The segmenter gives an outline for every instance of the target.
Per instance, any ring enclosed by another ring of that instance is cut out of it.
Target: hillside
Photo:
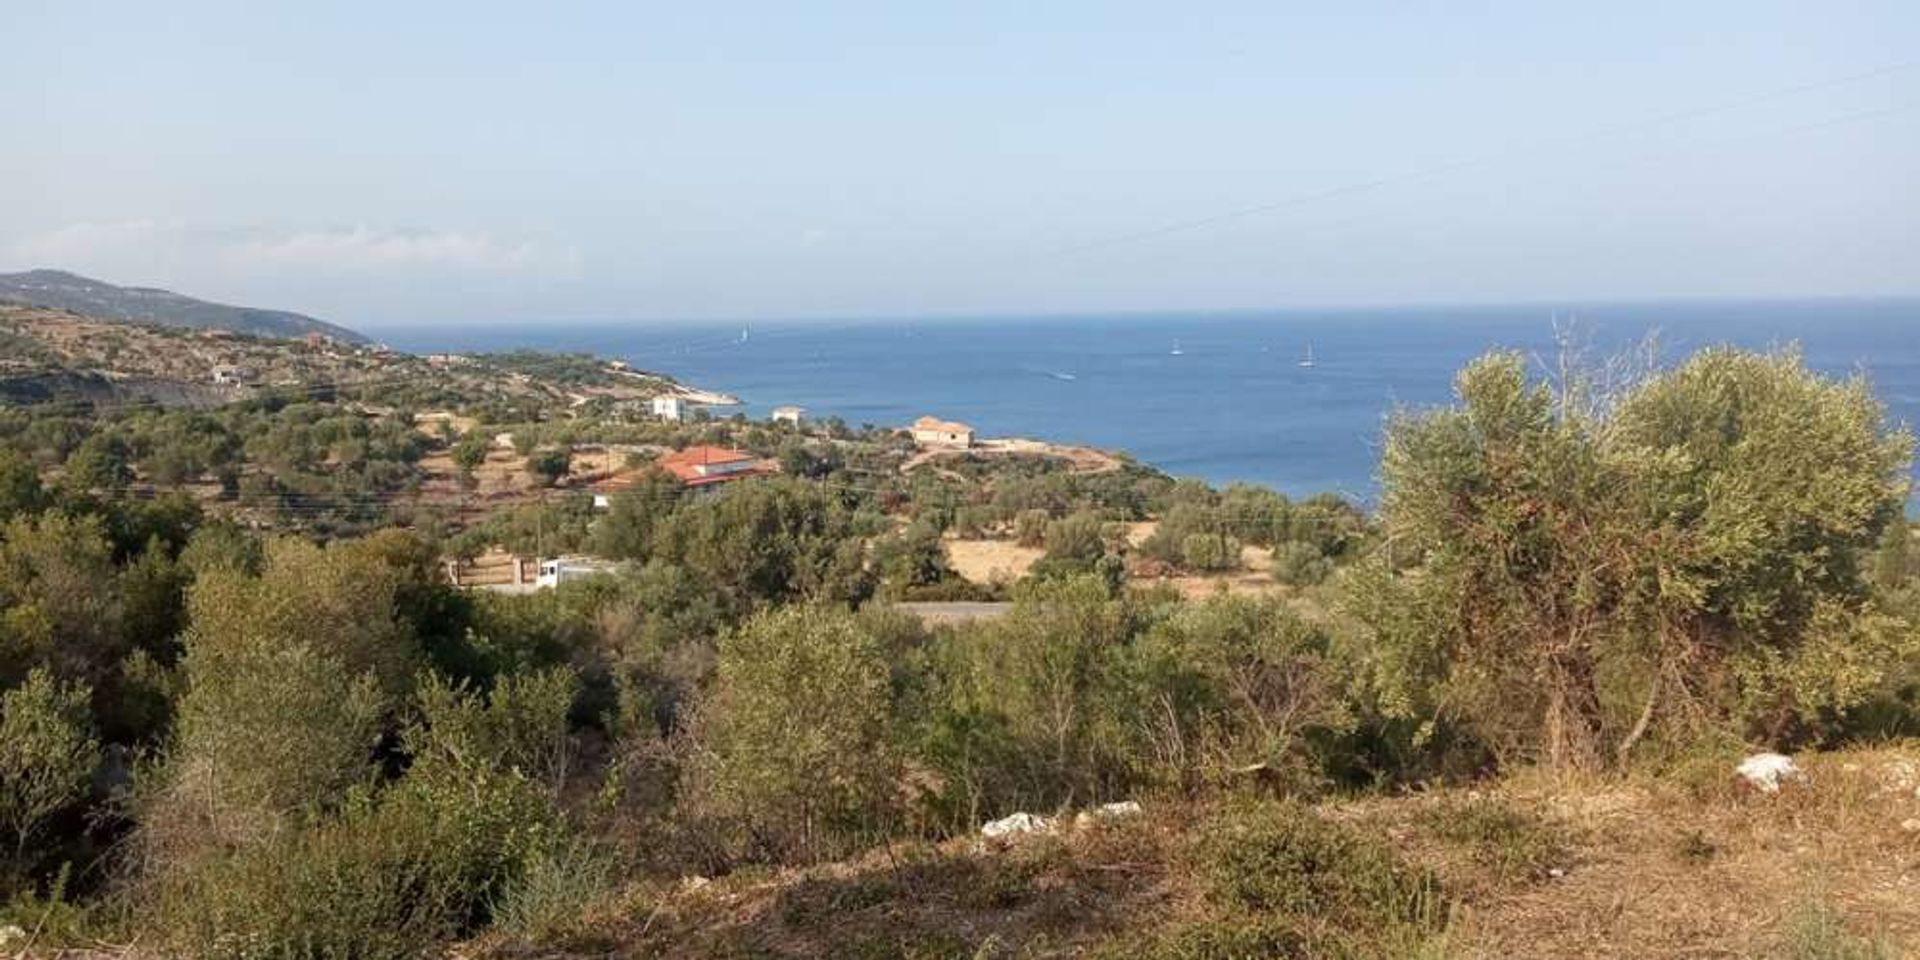
[[[0,275],[0,300],[35,306],[63,309],[97,318],[199,329],[212,328],[260,336],[292,339],[315,333],[351,343],[364,344],[369,340],[358,332],[297,313],[215,303],[156,288],[123,287],[58,270],[42,269]]]
[[[1478,785],[1389,796],[1330,797],[1315,804],[1271,797],[1149,798],[1137,815],[1060,817],[1034,833],[894,845],[848,861],[778,870],[750,869],[727,876],[632,882],[590,903],[577,917],[484,936],[455,955],[496,960],[524,957],[1096,957],[1158,960],[1275,957],[1686,957],[1893,958],[1920,933],[1920,903],[1913,895],[1913,852],[1920,841],[1920,765],[1909,747],[1889,746],[1805,757],[1806,774],[1770,796],[1733,776],[1732,757],[1697,759],[1667,776],[1583,781],[1528,774]]]
[[[456,396],[521,396],[563,408],[597,396],[613,401],[647,397],[664,389],[681,389],[667,376],[611,368],[605,362],[583,357],[509,354],[496,357],[426,358],[335,340],[312,346],[269,335],[229,332],[221,328],[188,330],[173,326],[102,318],[69,309],[31,306],[0,301],[0,399],[23,401],[88,398],[105,403],[146,399],[165,405],[203,405],[242,399],[271,388],[365,385],[382,388],[389,396],[399,388],[444,389]]]

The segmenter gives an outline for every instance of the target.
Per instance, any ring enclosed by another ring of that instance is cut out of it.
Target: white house
[[[687,416],[687,404],[681,396],[670,394],[654,396],[651,400],[651,410],[654,415],[664,420],[677,421],[684,421]]]
[[[929,416],[923,416],[915,421],[910,428],[911,437],[917,445],[925,447],[966,448],[973,446],[973,429],[964,423],[942,420]]]
[[[540,561],[536,584],[540,588],[555,587],[564,582],[612,573],[616,566],[615,562],[580,556],[564,556]]]
[[[253,369],[242,366],[221,364],[213,367],[211,373],[211,379],[215,384],[232,385],[244,384],[257,378],[257,373]]]
[[[778,423],[787,423],[797,426],[801,425],[805,412],[802,407],[788,405],[774,408],[771,412],[771,421]]]

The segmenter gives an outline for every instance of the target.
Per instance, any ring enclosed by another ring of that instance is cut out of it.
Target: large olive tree
[[[1371,634],[1369,679],[1384,713],[1465,732],[1502,760],[1537,760],[1559,767],[1621,762],[1651,733],[1696,734],[1712,729],[1768,741],[1787,737],[1860,702],[1919,646],[1913,627],[1876,610],[1863,567],[1906,498],[1912,437],[1893,427],[1863,379],[1836,381],[1810,372],[1792,352],[1758,354],[1721,347],[1613,393],[1576,378],[1550,383],[1531,378],[1520,355],[1491,354],[1462,370],[1450,408],[1397,415],[1388,426],[1382,472],[1388,550],[1355,584],[1353,610]]]

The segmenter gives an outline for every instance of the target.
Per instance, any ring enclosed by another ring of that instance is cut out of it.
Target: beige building
[[[771,412],[771,421],[779,423],[788,423],[798,427],[803,422],[805,410],[801,407],[788,405],[774,408]]]
[[[929,447],[967,448],[973,446],[973,430],[969,425],[959,422],[942,420],[929,416],[923,416],[915,421],[910,428],[911,437],[918,446]]]

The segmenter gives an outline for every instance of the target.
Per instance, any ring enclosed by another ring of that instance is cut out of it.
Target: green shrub
[[[280,833],[228,854],[206,856],[162,878],[151,918],[167,942],[192,955],[211,958],[411,958],[434,944],[477,928],[487,920],[487,909],[519,880],[528,863],[557,840],[553,816],[536,787],[514,774],[485,773],[405,783],[381,798],[354,802],[335,817]]]
[[[1298,586],[1307,586],[1323,582],[1333,570],[1332,562],[1312,544],[1299,541],[1288,541],[1275,546],[1270,575],[1280,583]]]
[[[1312,941],[1287,920],[1235,917],[1183,923],[1169,930],[1145,937],[1126,937],[1096,949],[1092,955],[1097,960],[1247,960],[1253,958],[1304,958],[1327,955],[1314,952]]]
[[[1079,512],[1052,522],[1048,525],[1045,536],[1046,555],[1041,562],[1055,573],[1083,573],[1091,571],[1095,563],[1107,552],[1103,521],[1098,515],[1090,512]]]
[[[407,746],[416,764],[454,764],[462,767],[516,772],[558,795],[569,769],[573,745],[567,718],[581,687],[572,670],[562,667],[531,673],[502,676],[485,697],[467,688],[434,677],[422,684],[418,696],[421,721],[408,733]]]
[[[1407,865],[1388,846],[1352,827],[1326,820],[1310,808],[1291,801],[1240,805],[1215,818],[1203,832],[1196,864],[1210,901],[1228,913],[1286,919],[1314,938],[1343,931],[1362,933],[1400,926],[1434,927],[1444,904],[1436,878],[1428,871]]]
[[[580,930],[583,912],[612,888],[614,880],[612,860],[583,840],[566,840],[541,849],[528,859],[518,877],[506,886],[504,894],[489,906],[493,925],[542,945],[563,942]]]
[[[914,733],[916,759],[935,772],[939,789],[926,799],[931,817],[955,830],[972,830],[981,818],[1021,810],[1049,809],[1071,801],[1091,802],[1126,797],[1142,777],[1140,702],[1132,685],[1126,647],[1142,615],[1136,600],[1114,597],[1100,578],[1089,576],[1025,581],[1016,593],[1016,607],[1000,619],[969,624],[939,636],[928,655],[925,700],[902,712],[922,719]]]
[[[894,827],[900,762],[889,741],[892,706],[889,664],[869,624],[840,609],[795,606],[774,609],[755,617],[721,641],[716,679],[690,721],[691,757],[682,812],[718,831],[717,843],[731,835],[737,853],[751,857],[810,860],[831,857]]]
[[[1423,827],[1445,840],[1470,848],[1476,861],[1492,869],[1503,879],[1526,877],[1541,879],[1554,867],[1563,867],[1570,850],[1559,829],[1536,814],[1518,809],[1508,802],[1491,798],[1479,798],[1437,804],[1423,811],[1420,820]]]
[[[1049,526],[1053,520],[1045,509],[1029,509],[1018,512],[1014,520],[1015,540],[1022,546],[1036,548],[1044,546]]]
[[[1892,944],[1881,938],[1860,936],[1849,929],[1837,911],[1823,904],[1809,903],[1798,907],[1785,921],[1778,955],[1787,960],[1892,960],[1901,953]]]
[[[1574,768],[1624,764],[1643,740],[1690,741],[1715,730],[1755,739],[1821,735],[1831,720],[1888,687],[1920,650],[1920,631],[1874,604],[1864,570],[1908,493],[1913,437],[1893,424],[1863,378],[1836,382],[1807,369],[1794,353],[1758,354],[1720,347],[1610,396],[1581,375],[1543,384],[1519,354],[1490,354],[1459,373],[1453,408],[1397,414],[1389,423],[1381,469],[1385,531],[1398,552],[1353,581],[1349,610],[1368,632],[1370,692],[1385,715],[1423,725],[1445,714],[1501,760]]]
[[[46,669],[35,669],[23,685],[0,694],[0,836],[5,842],[5,871],[0,873],[0,892],[5,892],[11,880],[33,868],[49,821],[84,798],[101,755],[87,710],[89,690],[57,682]]]
[[[1191,570],[1200,571],[1219,571],[1236,569],[1241,565],[1239,541],[1219,534],[1203,533],[1191,533],[1181,540],[1179,552],[1182,565]]]
[[[431,945],[481,927],[535,863],[567,858],[567,834],[552,802],[555,785],[530,780],[527,771],[549,776],[574,688],[571,675],[555,672],[503,681],[488,699],[436,681],[421,689],[421,719],[404,738],[414,761],[404,777],[384,790],[356,789],[331,813],[310,808],[305,816],[218,849],[202,849],[153,863],[147,913],[169,942],[200,957],[400,958],[418,956]],[[520,914],[529,920],[538,913],[531,893]]]
[[[1278,598],[1219,597],[1177,605],[1133,643],[1132,668],[1139,698],[1160,705],[1145,723],[1161,780],[1188,789],[1219,778],[1226,771],[1256,765],[1293,776],[1294,783],[1311,788],[1327,763],[1318,753],[1318,744],[1353,726],[1328,631],[1304,621]]]
[[[552,449],[535,453],[526,459],[525,468],[528,473],[544,486],[551,486],[571,471],[571,455],[566,449]]]

